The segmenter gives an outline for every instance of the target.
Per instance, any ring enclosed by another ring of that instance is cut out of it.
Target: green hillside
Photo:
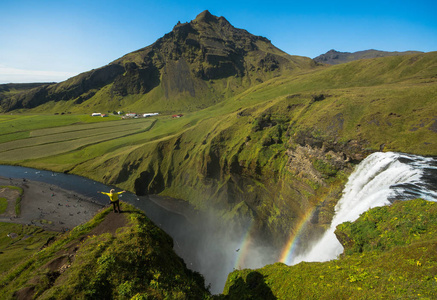
[[[337,227],[336,233],[345,248],[345,254],[338,259],[327,262],[303,262],[293,266],[289,266],[279,263],[254,270],[236,270],[228,276],[222,299],[384,299],[435,299],[437,295],[437,237],[437,203],[416,199],[416,200],[395,202],[392,206],[371,209],[365,213],[355,222],[342,224]]]
[[[110,208],[101,211],[89,222],[57,236],[52,240],[48,240],[47,245],[41,248],[35,247],[31,256],[23,260],[14,267],[0,276],[1,299],[147,299],[206,299],[211,296],[205,286],[203,277],[199,274],[187,269],[185,263],[173,251],[173,240],[165,233],[151,222],[146,216],[129,205],[122,203],[123,214],[112,213]],[[21,251],[18,244],[15,251]]]
[[[42,137],[46,133],[20,125],[25,121],[43,117],[26,115],[3,116],[2,126],[9,129],[8,134],[0,136],[5,142],[0,147],[8,147],[0,158],[2,163],[15,164],[77,174],[141,194],[161,194],[192,202],[199,210],[214,208],[222,218],[238,225],[247,220],[253,221],[259,235],[278,245],[282,245],[294,228],[308,212],[317,206],[316,221],[310,231],[324,228],[329,222],[344,183],[355,164],[374,151],[395,151],[425,155],[436,156],[437,110],[435,73],[437,62],[437,52],[371,59],[328,67],[323,67],[270,79],[205,109],[186,113],[182,118],[174,119],[165,114],[153,119],[111,120],[111,126],[119,124],[127,129],[126,133],[105,140],[104,131],[95,130],[97,139],[82,140],[79,134],[82,125],[78,124],[58,129],[78,133],[70,138],[73,148],[63,147],[64,139],[56,140],[54,135]],[[50,142],[32,146],[50,150],[26,152],[26,148],[15,146],[37,141],[33,135]],[[59,126],[63,116],[67,121],[76,115],[47,116],[45,127]],[[75,116],[86,122],[96,120],[91,117]]]

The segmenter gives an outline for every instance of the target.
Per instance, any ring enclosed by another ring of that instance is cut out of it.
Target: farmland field
[[[137,134],[149,130],[153,124],[154,119],[146,119],[110,120],[102,122],[93,122],[102,118],[88,118],[93,123],[87,123],[85,118],[85,123],[75,123],[65,126],[63,122],[54,122],[53,116],[45,116],[45,122],[41,118],[37,124],[41,128],[32,130],[25,126],[15,126],[10,124],[8,133],[1,136],[0,153],[0,162],[25,161],[23,160],[34,159],[66,153],[79,149],[83,149],[89,146],[107,141]],[[25,124],[27,117],[12,119],[21,125]],[[6,124],[4,122],[0,127],[4,128]],[[11,130],[14,127],[16,131]]]

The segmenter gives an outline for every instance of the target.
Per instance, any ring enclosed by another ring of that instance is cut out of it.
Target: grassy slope
[[[294,266],[289,266],[279,263],[255,270],[237,270],[229,275],[224,291],[223,299],[362,299],[370,297],[376,299],[434,299],[437,295],[437,247],[437,203],[418,199],[404,202],[397,202],[391,206],[373,209],[365,213],[355,223],[345,223],[338,226],[336,234],[347,238],[345,255],[336,260],[322,263],[308,263],[304,262]]]
[[[28,166],[75,173],[140,193],[159,193],[191,201],[199,207],[218,207],[226,219],[241,216],[256,218],[258,228],[283,235],[293,231],[294,224],[316,205],[330,207],[341,188],[350,166],[336,167],[327,152],[310,162],[319,174],[320,181],[290,170],[288,151],[294,151],[311,140],[352,157],[363,157],[367,151],[390,150],[426,155],[437,155],[436,133],[437,89],[434,72],[437,62],[437,53],[423,54],[365,60],[274,78],[206,109],[187,113],[181,119],[172,119],[168,116],[159,117],[152,130],[100,143],[57,155],[51,155],[31,160],[13,162]],[[329,193],[331,195],[327,205],[321,203]],[[360,145],[351,150],[353,143]],[[325,185],[331,188],[319,188]]]
[[[98,214],[89,222],[76,228],[69,232],[58,236],[50,246],[38,251],[0,277],[0,288],[2,292],[2,298],[7,299],[13,298],[14,292],[31,290],[42,299],[66,299],[77,298],[98,299],[106,298],[129,299],[134,296],[141,300],[151,296],[155,299],[206,299],[209,294],[205,288],[203,278],[198,274],[187,269],[184,263],[173,251],[173,243],[171,238],[151,222],[143,213],[135,210],[132,206],[122,203],[124,213],[120,215],[112,213],[110,208],[104,210]],[[104,221],[109,218],[126,218],[126,224],[115,230],[108,229],[116,219]]]
[[[1,255],[0,274],[4,274],[13,267],[29,257],[42,248],[49,238],[55,237],[60,233],[45,231],[35,226],[31,226],[9,223],[0,223],[0,249]],[[7,235],[12,233],[18,235],[10,237]]]
[[[335,115],[343,114],[345,127],[338,134],[340,139],[345,140],[360,137],[370,141],[370,148],[377,150],[381,144],[387,144],[387,150],[411,152],[427,155],[435,155],[434,135],[428,129],[434,121],[436,87],[430,73],[435,65],[436,53],[430,53],[418,62],[417,73],[404,75],[413,72],[407,67],[398,67],[386,75],[381,71],[396,63],[401,66],[413,59],[408,57],[398,57],[364,61],[333,67],[299,76],[274,79],[248,90],[237,97],[204,110],[185,115],[184,120],[177,120],[181,131],[195,125],[201,126],[205,136],[209,133],[200,121],[212,118],[222,120],[239,109],[258,104],[265,106],[273,102],[282,102],[292,105],[303,105],[305,109],[295,111],[294,118],[298,128],[309,128],[319,126],[323,132]],[[176,133],[174,129],[175,120],[163,120],[161,125],[147,135],[146,140],[155,140],[160,137],[171,136]],[[318,103],[311,103],[311,94],[324,93],[330,95],[327,99]],[[375,86],[367,87],[366,78],[373,78]],[[350,81],[351,77],[357,76],[357,70],[363,69],[359,78]],[[380,79],[375,79],[374,72],[379,67]],[[301,94],[292,101],[286,96]],[[412,139],[421,142],[417,143],[406,143]],[[345,88],[345,86],[358,85],[358,87]]]
[[[422,131],[432,124],[436,104],[435,97],[437,88],[432,73],[436,66],[436,52],[427,54],[384,58],[372,60],[365,60],[319,70],[295,76],[279,77],[247,90],[238,96],[204,110],[187,114],[180,129],[184,130],[189,126],[197,124],[199,120],[203,120],[211,118],[225,118],[227,114],[233,113],[239,109],[252,106],[259,103],[263,106],[269,105],[273,101],[285,101],[290,105],[302,104],[307,106],[305,110],[295,116],[296,120],[301,127],[309,127],[322,122],[320,127],[326,127],[336,114],[343,113],[347,127],[340,134],[343,139],[350,139],[364,134],[365,138],[372,140],[374,146],[381,142],[393,139],[389,136],[399,133],[406,135],[400,140],[409,140],[411,136],[428,138]],[[171,124],[176,123],[167,120],[159,129],[150,132],[148,140],[154,140],[157,136],[167,136],[175,132],[173,127],[165,128]],[[325,100],[311,106],[311,94],[324,93],[331,96]],[[432,155],[433,146],[425,147],[419,144],[414,146],[416,153]],[[399,145],[393,145],[393,150],[410,152],[407,145],[401,141]],[[13,132],[22,132],[6,124],[2,124],[2,129]],[[302,93],[294,102],[283,98],[298,93]],[[57,116],[55,121],[63,121],[68,118],[77,118],[77,116]],[[379,126],[381,134],[375,138],[374,133]],[[58,126],[62,124],[52,123],[43,126]],[[21,123],[11,125],[22,127]],[[393,123],[386,119],[393,118]],[[33,123],[34,129],[39,127]],[[56,117],[51,117],[51,123]],[[384,124],[373,126],[378,123]],[[5,118],[10,116],[1,116]]]

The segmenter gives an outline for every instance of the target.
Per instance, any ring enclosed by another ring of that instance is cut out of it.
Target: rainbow
[[[301,233],[308,221],[312,216],[314,211],[315,211],[315,208],[312,209],[308,211],[307,211],[305,215],[301,218],[300,222],[296,225],[296,227],[295,231],[291,233],[287,243],[286,244],[281,252],[280,256],[279,261],[286,264],[291,264],[294,252],[298,243],[300,236]]]
[[[255,222],[252,220],[249,226],[247,231],[244,235],[238,249],[236,250],[239,253],[235,261],[234,265],[234,269],[240,269],[245,266],[246,260],[248,255],[251,248],[250,246],[252,242],[252,230],[253,232],[255,226],[254,225]]]
[[[296,230],[291,233],[287,243],[286,244],[280,254],[279,261],[286,264],[290,264],[295,250],[299,240],[301,233],[308,221],[312,217],[315,207],[304,214],[304,215],[296,226]],[[252,219],[247,231],[243,236],[238,248],[237,249],[238,255],[235,261],[234,265],[234,269],[240,269],[245,267],[246,261],[251,249],[251,245],[253,240],[252,235],[255,227],[254,224],[255,223]]]

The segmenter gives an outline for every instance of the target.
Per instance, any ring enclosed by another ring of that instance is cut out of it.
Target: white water
[[[371,208],[390,204],[391,200],[398,199],[406,200],[420,197],[430,201],[437,201],[437,195],[435,182],[427,183],[425,177],[432,180],[437,172],[436,160],[433,158],[427,158],[419,156],[388,152],[386,153],[375,153],[369,156],[359,164],[349,178],[344,190],[343,195],[335,207],[335,214],[330,227],[325,233],[320,240],[313,245],[310,250],[305,253],[294,258],[292,264],[298,263],[302,261],[326,261],[334,259],[343,252],[343,248],[337,239],[334,233],[336,226],[347,221],[354,221],[364,212]]]

